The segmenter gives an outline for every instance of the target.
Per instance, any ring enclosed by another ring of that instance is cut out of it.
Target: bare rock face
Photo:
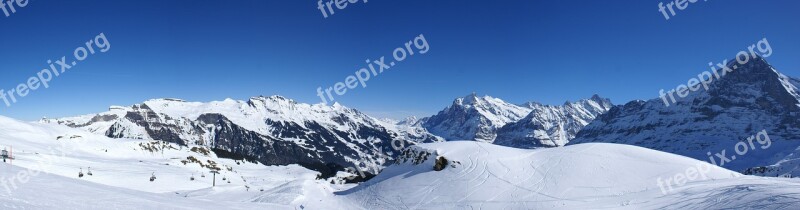
[[[448,161],[445,157],[441,156],[439,156],[436,160],[434,167],[435,172],[436,171],[440,171],[447,167],[448,165]]]

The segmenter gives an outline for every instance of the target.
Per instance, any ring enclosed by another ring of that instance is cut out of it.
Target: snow
[[[800,180],[746,176],[718,167],[709,168],[708,179],[691,181],[681,186],[673,186],[674,190],[664,195],[655,180],[674,176],[702,162],[685,157],[634,146],[603,143],[590,143],[555,148],[519,149],[472,141],[460,141],[412,145],[408,151],[426,151],[432,154],[418,166],[408,162],[391,165],[376,177],[362,184],[332,185],[329,180],[315,180],[316,172],[294,165],[284,166],[268,166],[225,159],[192,151],[188,148],[133,139],[112,139],[82,130],[49,123],[27,123],[0,116],[0,145],[14,149],[14,164],[0,164],[0,208],[9,209],[479,209],[592,209],[602,208],[625,209],[686,208],[696,209],[717,208],[789,208],[800,201]],[[188,155],[204,161],[215,161],[222,170],[217,177],[217,187],[211,187],[211,173],[197,164],[182,164]],[[441,171],[433,171],[434,159],[440,156],[446,158],[450,164]],[[154,152],[146,151],[138,144],[148,144],[168,148]],[[89,166],[94,174],[78,178],[77,173],[82,167],[85,172]],[[3,185],[17,179],[12,188],[6,191]],[[157,178],[153,183],[147,179],[154,171]],[[193,173],[196,180],[188,180]],[[222,180],[225,176],[231,183]]]
[[[213,201],[189,198],[183,198],[162,194],[152,193],[98,184],[86,181],[76,180],[52,174],[42,172],[29,178],[25,178],[27,182],[15,182],[18,187],[12,190],[0,190],[0,208],[5,209],[138,209],[227,209],[286,208],[279,205],[236,202],[220,200]],[[3,164],[0,168],[0,178],[16,177],[21,173],[27,173],[26,169],[20,167]]]
[[[203,209],[215,207],[241,209],[263,208],[276,209],[292,209],[306,200],[306,188],[311,189],[327,185],[315,183],[316,172],[295,165],[283,166],[269,166],[218,158],[212,153],[207,156],[176,145],[163,144],[174,149],[152,152],[144,150],[139,144],[153,144],[151,140],[113,139],[60,125],[41,123],[26,123],[0,116],[0,144],[13,150],[13,165],[5,164],[0,165],[10,170],[2,170],[0,180],[12,180],[17,172],[25,168],[35,171],[43,171],[24,184],[6,194],[5,198],[15,200],[9,208],[51,208],[61,202],[66,203],[65,208],[92,207],[106,206],[105,203],[117,204],[128,209],[142,209],[139,207],[152,207],[158,209]],[[212,176],[209,169],[190,162],[184,165],[181,161],[191,156],[203,162],[213,161],[222,169],[216,178],[217,187],[212,187]],[[294,191],[303,193],[289,193],[273,197],[275,191]],[[87,196],[71,195],[72,189]],[[149,177],[154,173],[157,179],[150,183]],[[38,197],[37,192],[46,191],[45,197]],[[85,174],[82,178],[77,178],[80,170]],[[93,175],[86,174],[90,166]],[[302,183],[298,185],[289,185],[285,183]],[[158,205],[160,201],[171,205]],[[72,140],[70,136],[82,136]],[[58,140],[58,136],[68,136]],[[193,182],[189,177],[196,177]]]
[[[800,181],[791,179],[767,178],[746,176],[712,165],[707,174],[709,179],[690,181],[682,186],[674,186],[674,191],[664,194],[656,184],[658,177],[667,178],[703,163],[684,157],[633,146],[599,143],[578,145],[556,148],[529,150],[509,148],[485,143],[468,141],[450,142],[419,145],[418,149],[430,151],[435,154],[460,163],[439,172],[432,170],[434,157],[420,165],[404,164],[389,168],[372,180],[349,190],[338,193],[360,206],[369,209],[604,209],[647,209],[670,208],[711,209],[738,208],[769,208],[786,207],[799,204]]]

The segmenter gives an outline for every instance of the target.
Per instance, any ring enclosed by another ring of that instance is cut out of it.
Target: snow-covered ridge
[[[183,118],[189,120],[194,120],[205,114],[220,114],[225,116],[232,122],[249,130],[271,136],[271,130],[263,124],[267,120],[298,124],[296,125],[306,127],[305,122],[313,121],[326,126],[330,126],[340,130],[347,130],[352,129],[353,124],[340,122],[339,118],[345,115],[356,124],[375,124],[379,121],[354,109],[347,108],[336,103],[331,106],[319,104],[314,105],[302,103],[280,96],[260,97],[252,97],[248,101],[228,99],[222,101],[200,102],[189,102],[178,99],[152,99],[130,107],[113,106],[106,112],[75,117],[60,118],[52,120],[47,120],[43,122],[53,122],[80,127],[85,127],[79,125],[90,124],[98,116],[115,116],[119,118],[124,117],[127,112],[134,111],[136,107],[144,107],[158,114],[175,119]]]
[[[494,143],[496,144],[521,148],[546,147],[551,147],[562,146],[568,143],[581,129],[592,121],[598,116],[608,111],[613,106],[610,100],[594,94],[591,98],[580,100],[576,102],[565,102],[564,105],[558,106],[545,105],[534,103],[527,104],[534,110],[524,118],[516,122],[508,124],[498,130],[498,135],[497,139]]]
[[[530,102],[520,105],[511,104],[499,99],[488,96],[480,97],[474,94],[454,100],[453,104],[433,116],[423,119],[423,126],[432,133],[449,140],[457,140],[464,139],[488,142],[498,142],[503,145],[521,147],[546,146],[562,146],[572,138],[580,129],[597,116],[608,110],[612,105],[610,100],[602,98],[596,95],[588,99],[584,99],[574,103],[568,102],[560,106],[553,106]]]
[[[451,105],[435,115],[425,119],[423,126],[432,133],[449,140],[466,139],[487,142],[493,142],[496,137],[495,131],[499,128],[509,123],[517,121],[530,113],[531,109],[504,102],[503,100],[487,96],[479,97],[474,93],[467,96],[455,99]]]
[[[366,168],[379,169],[389,161],[383,157],[393,152],[389,144],[394,138],[411,142],[433,142],[442,140],[417,126],[405,126],[386,123],[371,117],[357,110],[348,108],[336,103],[331,106],[320,104],[305,104],[280,96],[265,97],[261,96],[244,101],[230,99],[208,102],[190,102],[178,99],[155,99],[127,107],[116,106],[102,113],[69,118],[49,119],[41,120],[46,123],[55,123],[84,129],[93,133],[115,138],[128,138],[150,140],[160,140],[185,145],[201,145],[241,156],[267,164],[286,164],[297,163],[329,175],[348,166],[360,165]]]
[[[187,102],[182,100],[160,99],[149,100],[142,103],[148,106],[157,113],[161,113],[173,117],[178,117],[190,119],[195,119],[204,114],[214,113],[224,115],[233,122],[249,130],[258,132],[262,134],[268,135],[270,131],[263,126],[263,122],[267,120],[289,122],[304,126],[304,122],[313,121],[326,125],[333,126],[340,130],[344,130],[351,129],[350,125],[336,122],[334,118],[342,114],[354,115],[359,117],[350,118],[360,123],[374,123],[371,118],[355,110],[336,104],[329,106],[318,104],[313,105],[302,103],[280,96],[272,96],[268,97],[253,97],[246,101],[229,99],[221,101],[214,101],[206,103],[196,102]]]

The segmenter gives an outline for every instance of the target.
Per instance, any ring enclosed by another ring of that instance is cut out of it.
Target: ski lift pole
[[[213,174],[212,188],[213,187],[215,187],[216,175],[217,174],[220,172],[213,170],[209,172]]]

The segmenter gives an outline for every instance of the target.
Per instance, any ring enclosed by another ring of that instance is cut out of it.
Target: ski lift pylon
[[[10,158],[9,152],[7,148],[4,148],[1,152],[0,150],[0,155],[3,159],[4,162],[6,162],[6,159],[11,159],[11,156]]]

